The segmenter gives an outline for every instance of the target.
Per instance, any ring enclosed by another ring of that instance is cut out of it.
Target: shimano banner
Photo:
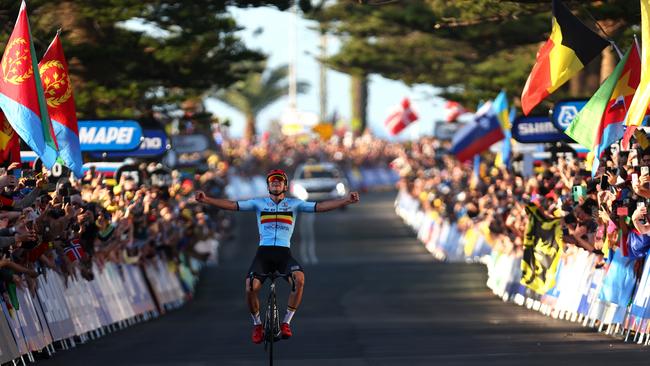
[[[512,135],[515,140],[521,143],[539,143],[565,141],[572,141],[568,136],[555,127],[548,117],[542,116],[532,116],[528,117],[520,116],[515,119],[512,128]]]
[[[79,136],[82,151],[123,151],[134,150],[140,145],[143,134],[140,126],[137,121],[129,120],[79,120]]]

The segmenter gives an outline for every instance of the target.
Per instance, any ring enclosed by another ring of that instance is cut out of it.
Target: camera
[[[627,162],[629,155],[629,150],[622,150],[619,152],[618,161],[618,165],[620,166],[624,166],[628,163]]]
[[[578,201],[580,197],[582,197],[586,195],[586,189],[584,186],[580,185],[574,185],[572,188],[573,201],[576,202]]]
[[[630,212],[629,207],[635,207],[637,202],[629,198],[624,198],[626,199],[614,201],[612,205],[612,209],[616,212],[616,215],[621,217],[625,217],[630,215]]]
[[[603,191],[608,189],[609,187],[608,177],[606,176],[602,176],[600,179],[600,189],[603,190]]]
[[[636,207],[637,211],[638,209],[646,207],[646,202],[644,201],[640,201],[636,203]],[[645,217],[644,217],[639,220],[639,221],[644,224],[646,224],[646,220]]]

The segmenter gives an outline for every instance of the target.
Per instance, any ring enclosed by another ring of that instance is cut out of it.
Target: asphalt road
[[[436,263],[395,215],[392,207],[394,192],[363,195],[361,204],[347,210],[320,214],[316,218],[316,252],[319,263],[306,265],[306,282],[304,302],[292,322],[295,337],[277,344],[276,365],[544,365],[597,365],[601,364],[646,365],[650,363],[650,354],[646,348],[598,333],[570,322],[554,320],[496,298],[485,288],[486,274],[482,265]],[[241,214],[237,239],[223,246],[220,267],[206,269],[195,300],[183,308],[156,320],[124,330],[65,352],[59,352],[44,365],[264,365],[267,359],[263,347],[250,342],[251,320],[244,303],[244,276],[256,247],[256,229],[252,214]],[[282,284],[282,294],[287,293],[289,287]],[[293,252],[300,250],[298,238]],[[280,303],[287,304],[284,294]]]

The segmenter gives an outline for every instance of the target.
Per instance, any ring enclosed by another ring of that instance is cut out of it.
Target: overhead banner
[[[110,151],[105,153],[95,152],[90,154],[95,158],[130,157],[156,157],[162,155],[167,151],[168,139],[166,133],[162,130],[152,130],[146,129],[142,131],[143,139],[139,146],[136,150],[128,151]]]
[[[143,134],[142,130],[138,122],[131,120],[79,120],[79,137],[82,151],[122,151],[135,150],[140,145]]]
[[[565,100],[557,102],[554,107],[552,113],[552,120],[553,124],[558,130],[562,131],[566,130],[573,120],[587,103],[590,99],[576,99],[574,100]]]
[[[190,153],[201,152],[207,150],[209,146],[209,142],[206,136],[198,134],[191,135],[184,135],[172,136],[172,146],[175,152],[180,154],[185,153]]]
[[[542,143],[564,141],[572,141],[568,136],[556,128],[548,117],[544,116],[532,116],[528,117],[520,116],[515,119],[512,128],[512,136],[517,142],[524,143]]]
[[[545,294],[555,286],[556,274],[562,251],[562,228],[560,219],[555,219],[551,220],[544,217],[540,214],[537,207],[533,205],[528,205],[526,209],[529,219],[524,238],[524,251],[521,263],[521,269],[522,273],[521,284],[526,286],[532,290],[539,294]]]
[[[464,127],[464,124],[458,123],[435,122],[434,131],[434,137],[441,140],[451,140],[457,131]]]

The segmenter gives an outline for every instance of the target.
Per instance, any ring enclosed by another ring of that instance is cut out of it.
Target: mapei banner
[[[140,145],[143,134],[142,130],[138,122],[131,120],[79,120],[79,137],[82,151],[122,151],[135,150]]]
[[[549,143],[561,141],[572,141],[568,136],[554,126],[549,117],[543,116],[532,116],[528,117],[520,116],[515,119],[512,128],[512,136],[517,142],[524,143]]]
[[[563,249],[563,239],[562,226],[559,219],[550,220],[541,215],[537,207],[533,205],[528,205],[526,209],[529,219],[524,238],[524,251],[521,263],[521,273],[522,271],[521,284],[529,288],[539,294],[544,294],[555,286],[556,274]]]
[[[582,109],[587,103],[589,99],[576,99],[574,100],[565,100],[557,102],[554,107],[552,113],[552,121],[555,127],[561,131],[566,130],[573,120]]]
[[[154,157],[162,155],[167,151],[168,139],[166,133],[162,130],[154,130],[146,129],[141,131],[143,135],[142,142],[136,150],[128,151],[119,151],[107,152],[105,156],[104,156],[103,152],[95,152],[90,155],[96,158],[101,158],[105,157],[109,158],[116,157]]]

